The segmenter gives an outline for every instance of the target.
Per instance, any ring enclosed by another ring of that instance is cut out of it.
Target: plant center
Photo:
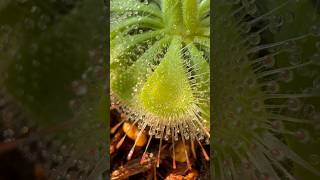
[[[181,117],[187,111],[190,109],[193,101],[193,96],[191,88],[188,82],[187,73],[186,73],[183,65],[183,61],[180,56],[181,43],[180,38],[175,38],[170,46],[166,55],[159,65],[147,80],[143,87],[139,97],[143,107],[146,110],[161,118],[177,117]]]

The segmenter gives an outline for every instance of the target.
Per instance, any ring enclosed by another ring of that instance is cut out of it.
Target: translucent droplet
[[[318,36],[316,37],[320,36],[320,25],[315,25],[311,27],[310,31],[313,36]]]
[[[298,111],[301,107],[301,103],[300,99],[296,98],[290,98],[287,103],[288,107],[289,110],[294,111]]]

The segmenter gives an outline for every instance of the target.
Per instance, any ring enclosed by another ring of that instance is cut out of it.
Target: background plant
[[[1,114],[7,114],[0,117],[1,141],[13,144],[19,148],[29,160],[43,163],[49,177],[59,179],[71,178],[82,179],[90,179],[100,176],[106,167],[105,150],[106,143],[104,119],[106,119],[105,112],[106,108],[105,95],[105,65],[103,59],[105,52],[102,45],[104,37],[104,19],[103,2],[90,0],[64,1],[13,0],[15,1],[0,1],[0,88]],[[1,150],[7,144],[1,144]]]
[[[213,11],[216,15],[213,21],[213,41],[214,45],[213,52],[213,75],[213,114],[216,118],[212,125],[215,132],[212,150],[214,166],[212,166],[215,177],[219,179],[238,179],[239,177],[249,179],[316,179],[319,174],[319,164],[317,159],[319,146],[317,125],[319,121],[318,117],[319,91],[317,76],[319,76],[319,51],[318,47],[319,35],[319,1],[222,1],[216,0]]]

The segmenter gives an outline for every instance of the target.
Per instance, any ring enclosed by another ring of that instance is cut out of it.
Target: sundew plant
[[[166,153],[161,154],[163,148],[168,149],[175,168],[175,149],[195,143],[205,159],[209,159],[209,152],[204,149],[210,140],[211,179],[280,180],[317,180],[320,175],[320,96],[320,0],[110,0],[110,85],[112,105],[118,105],[126,116],[119,122],[127,130],[138,128],[137,136],[149,138],[145,142],[136,137],[125,158],[130,162],[142,143],[144,152],[155,153],[158,166],[162,156],[169,157]],[[42,165],[49,179],[89,179],[108,178],[109,174],[101,176],[108,167],[106,149],[108,140],[106,134],[105,113],[109,106],[106,102],[106,61],[102,58],[107,51],[102,44],[106,38],[102,0],[0,0],[0,156],[17,147],[28,160]],[[182,148],[189,169],[194,168],[186,148]],[[118,145],[129,141],[129,133],[120,138]],[[159,150],[154,152],[154,142]]]
[[[0,157],[6,156],[7,152],[18,149],[28,161],[40,166],[45,177],[51,179],[93,179],[102,178],[102,173],[107,169],[106,148],[106,127],[105,122],[106,104],[105,100],[106,96],[105,72],[106,67],[103,55],[105,54],[103,41],[106,36],[104,32],[105,28],[104,6],[103,1],[91,0],[74,0],[70,1],[60,0],[49,1],[29,0],[0,0],[0,143]],[[12,162],[1,162],[1,164],[11,164],[19,170],[18,175],[22,174],[26,170],[19,166],[20,162],[13,159]],[[30,177],[23,177],[23,179],[33,179]],[[1,178],[4,173],[1,169]]]
[[[120,105],[130,120],[139,127],[140,133],[149,132],[149,143],[152,138],[160,138],[160,150],[163,140],[167,140],[174,145],[175,141],[197,141],[201,146],[201,139],[209,139],[211,133],[211,176],[215,179],[315,179],[319,178],[319,77],[319,38],[320,32],[319,1],[302,0],[264,1],[260,0],[194,1],[165,0],[161,1],[111,1],[111,32],[110,36],[111,90],[113,102]],[[213,6],[211,21],[213,48],[209,46],[210,2]],[[212,66],[211,99],[209,96],[209,62]],[[212,104],[211,125],[209,121],[210,116],[209,109],[211,100]],[[129,160],[132,155],[136,142],[127,156]]]
[[[266,1],[258,0],[215,0],[212,11],[214,15],[212,23],[213,32],[212,36],[213,40],[212,75],[213,81],[211,82],[213,86],[211,100],[213,104],[213,119],[211,131],[213,142],[211,148],[212,162],[212,171],[214,179],[319,179],[319,97],[320,93],[319,84],[319,71],[320,53],[319,44],[320,37],[319,1],[302,0],[298,1],[286,0],[282,1],[270,0]]]
[[[160,139],[158,158],[159,163],[162,141],[169,141],[174,146],[175,142],[181,141],[185,144],[191,141],[201,145],[205,141],[209,144],[210,132],[209,113],[210,103],[209,92],[210,32],[210,18],[209,14],[210,6],[210,0],[199,1],[195,0],[170,0],[148,1],[126,0],[113,0],[111,4],[110,58],[110,68],[111,94],[113,103],[120,105],[127,116],[140,130],[138,137],[145,131],[149,136],[148,143],[153,138]],[[130,160],[135,147],[136,142],[127,156]],[[208,157],[207,153],[203,150],[204,155]]]

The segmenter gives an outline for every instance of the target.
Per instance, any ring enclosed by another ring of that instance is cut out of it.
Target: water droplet
[[[301,107],[301,103],[300,99],[296,98],[290,98],[289,100],[288,98],[287,106],[288,104],[288,109],[292,111],[298,111]]]
[[[320,36],[320,25],[315,25],[313,26],[312,26],[310,30],[312,35],[314,36],[318,36],[316,37]]]

